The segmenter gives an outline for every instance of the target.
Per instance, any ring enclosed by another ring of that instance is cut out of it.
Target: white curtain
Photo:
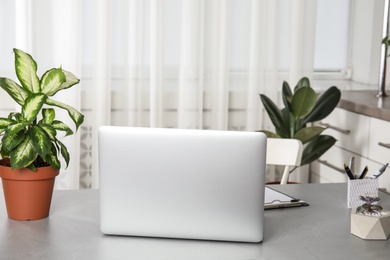
[[[57,182],[57,188],[99,188],[97,146],[97,128],[101,125],[116,125],[252,131],[265,128],[272,128],[263,110],[258,94],[265,93],[274,100],[278,100],[283,79],[295,85],[299,78],[305,76],[311,78],[313,73],[316,13],[317,3],[312,0],[86,0],[39,0],[0,0],[0,31],[3,35],[0,47],[0,76],[14,77],[12,48],[17,47],[29,52],[37,60],[40,72],[59,65],[81,78],[80,84],[56,98],[81,110],[85,117],[85,122],[77,135],[64,139],[71,152],[71,166],[64,170]],[[5,116],[16,107],[6,96],[5,92],[0,90],[0,116]]]

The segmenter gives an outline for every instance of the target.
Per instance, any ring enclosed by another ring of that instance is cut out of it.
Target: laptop
[[[264,134],[256,132],[170,129],[109,126],[101,126],[98,131],[100,191],[100,227],[103,234],[115,235],[210,240],[246,242],[259,242],[263,239],[266,139]]]

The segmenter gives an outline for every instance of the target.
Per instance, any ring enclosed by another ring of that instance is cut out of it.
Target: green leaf
[[[17,169],[24,168],[28,166],[37,158],[38,154],[35,150],[31,139],[29,135],[24,135],[24,138],[22,142],[14,149],[10,152],[10,161],[12,169]]]
[[[40,91],[40,84],[39,79],[36,73],[37,71],[37,65],[35,61],[31,56],[31,55],[20,50],[16,49],[14,49],[15,59],[15,66],[16,74],[24,89],[31,93],[39,93]]]
[[[10,79],[6,78],[0,78],[0,85],[9,95],[12,99],[20,105],[22,106],[24,103],[28,95],[28,92],[24,89],[17,83]]]
[[[73,132],[70,127],[63,123],[63,122],[56,120],[54,121],[53,121],[52,125],[55,129],[60,131],[64,131],[66,132],[66,136],[74,134],[73,133]]]
[[[336,140],[336,139],[331,136],[327,135],[321,135],[309,142],[306,146],[303,151],[302,156],[302,160],[301,165],[309,164],[310,163],[316,160],[335,144]]]
[[[62,70],[65,75],[66,79],[66,80],[61,86],[59,90],[66,89],[72,87],[72,86],[77,84],[81,81],[75,75],[68,71],[64,70]]]
[[[311,88],[309,79],[306,77],[302,77],[298,82],[295,88],[294,89],[294,93],[300,89],[300,88],[307,87]]]
[[[45,103],[52,106],[56,106],[61,108],[67,110],[69,115],[74,122],[76,126],[76,132],[78,128],[84,121],[84,116],[78,111],[74,108],[70,106],[65,104],[48,98]]]
[[[37,126],[32,126],[29,130],[28,132],[32,141],[32,143],[35,149],[42,158],[45,158],[50,151],[51,146],[51,142],[49,138],[46,134],[44,130]]]
[[[325,128],[318,126],[313,126],[309,127],[303,128],[296,133],[293,138],[299,140],[304,144],[312,140],[321,134],[326,128]]]
[[[57,141],[58,145],[59,143],[61,150],[60,148],[61,154],[65,160],[66,164],[66,168],[68,167],[70,160],[70,156],[66,147],[63,143],[58,140]]]
[[[66,81],[66,77],[61,68],[55,68],[44,72],[46,73],[42,76],[41,85],[42,93],[46,94],[48,96],[52,96],[57,92],[59,91],[62,84]]]
[[[23,141],[26,124],[22,123],[17,123],[9,126],[4,135],[2,139],[2,149],[7,152],[9,152],[17,146]]]
[[[18,122],[23,122],[24,120],[23,115],[19,112],[11,112],[8,117],[8,119],[12,120],[14,119]]]
[[[296,130],[295,127],[295,120],[291,112],[286,108],[285,108],[280,112],[282,112],[283,120],[285,129],[288,129],[286,134],[280,133],[277,131],[278,134],[281,135],[282,138],[292,138],[294,135]]]
[[[300,87],[294,94],[292,102],[292,107],[294,118],[297,120],[302,118],[310,113],[313,109],[316,103],[316,100],[317,96],[313,89],[309,87]]]
[[[22,112],[23,116],[27,122],[31,122],[36,119],[38,114],[42,107],[47,97],[43,94],[33,94],[29,96],[26,100],[25,104],[22,107]]]
[[[317,101],[315,106],[314,108],[309,115],[305,118],[305,122],[313,122],[321,120],[328,116],[336,107],[341,97],[341,93],[339,89],[337,87],[333,86],[332,86],[323,93]]]
[[[56,137],[57,133],[55,129],[52,125],[44,123],[45,122],[41,122],[38,124],[41,129],[45,131],[46,134],[50,140],[55,141],[56,139]]]
[[[255,132],[261,132],[265,134],[268,138],[279,138],[281,137],[277,134],[266,130],[259,130]]]
[[[54,168],[59,170],[61,168],[61,164],[58,158],[57,154],[57,150],[54,144],[51,145],[50,153],[45,157],[45,161],[49,164]]]
[[[52,124],[53,120],[54,122],[55,116],[55,110],[51,108],[44,108],[46,109],[42,109],[43,122],[47,124]]]
[[[291,105],[293,94],[289,85],[286,81],[284,81],[282,87],[282,99],[285,106],[290,112],[292,112]]]
[[[6,118],[0,118],[0,129],[6,129],[12,122],[13,124],[13,120]]]
[[[283,116],[281,111],[279,109],[273,102],[273,101],[266,96],[260,93],[260,97],[265,109],[269,116],[271,120],[271,121],[275,127],[276,131],[279,135],[283,136],[287,135],[288,131],[285,127],[285,124],[283,120]]]

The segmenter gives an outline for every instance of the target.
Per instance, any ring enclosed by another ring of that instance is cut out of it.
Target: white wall
[[[378,85],[379,79],[380,53],[382,35],[382,27],[384,4],[384,0],[366,1],[368,0],[353,0],[352,3],[353,4],[352,8],[353,14],[351,22],[351,54],[352,76],[352,80],[361,83],[373,85]]]

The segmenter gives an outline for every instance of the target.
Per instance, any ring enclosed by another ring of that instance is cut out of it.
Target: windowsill
[[[332,86],[337,86],[342,92],[342,96],[340,101],[338,107],[352,112],[376,118],[387,121],[390,121],[390,97],[380,98],[376,96],[378,92],[378,85],[373,85],[355,82],[348,80],[316,80],[313,85],[317,91],[321,92]],[[388,91],[390,92],[390,88]]]

